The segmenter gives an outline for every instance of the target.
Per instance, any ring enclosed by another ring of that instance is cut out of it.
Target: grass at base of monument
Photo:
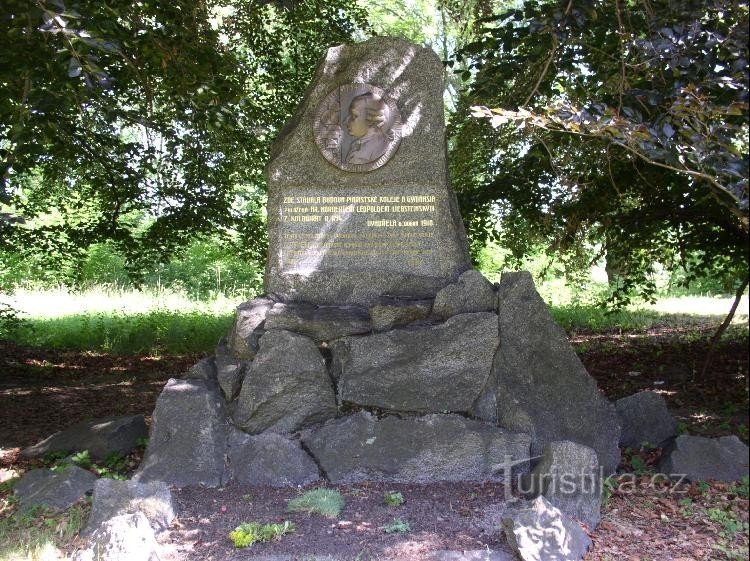
[[[76,292],[65,290],[19,290],[9,295],[0,293],[0,302],[11,305],[22,322],[6,334],[0,321],[0,338],[7,338],[23,345],[60,350],[101,352],[125,355],[132,354],[157,356],[161,354],[209,353],[230,327],[234,309],[240,302],[221,296],[209,300],[197,301],[179,291],[166,289],[142,291],[95,287],[86,291]],[[681,329],[702,328],[720,323],[731,305],[731,298],[684,297],[663,299],[655,305],[635,305],[627,309],[611,313],[594,305],[556,301],[554,295],[548,295],[552,314],[556,321],[570,333],[581,332],[646,331],[652,328],[668,326]],[[747,298],[745,296],[735,319],[735,324],[747,324]]]

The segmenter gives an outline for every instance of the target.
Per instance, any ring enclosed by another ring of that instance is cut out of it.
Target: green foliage
[[[747,500],[750,499],[750,477],[744,476],[737,485],[732,487],[732,492],[743,499]]]
[[[289,501],[287,508],[288,512],[304,512],[310,514],[317,513],[329,518],[337,518],[343,509],[344,503],[343,497],[339,491],[333,489],[321,488],[317,488],[306,492],[302,495]]]
[[[747,274],[747,182],[748,4],[740,0],[635,3],[626,5],[597,0],[581,4],[530,0],[485,18],[478,39],[464,48],[459,58],[475,73],[472,88],[463,95],[450,132],[451,171],[475,254],[490,239],[509,251],[502,266],[512,268],[541,247],[571,274],[605,257],[612,291],[608,302],[621,308],[635,295],[650,300],[658,290],[652,279],[656,262],[664,265],[681,284],[713,276],[731,292]]]
[[[400,518],[394,518],[390,523],[386,525],[383,529],[385,533],[392,533],[405,534],[409,533],[411,529],[409,522],[404,520]]]
[[[264,543],[275,539],[279,539],[285,535],[294,532],[295,529],[294,524],[288,521],[281,523],[272,523],[262,524],[255,522],[243,523],[228,534],[235,548],[245,548],[253,545],[257,543]]]
[[[365,11],[353,0],[319,0],[297,3],[234,0],[230,2],[112,2],[69,5],[63,2],[10,0],[1,4],[0,17],[7,25],[0,39],[0,81],[5,89],[0,101],[0,204],[4,213],[22,220],[3,220],[0,248],[36,257],[48,272],[75,265],[73,275],[92,244],[111,243],[124,258],[129,276],[139,282],[142,269],[163,262],[197,236],[215,235],[231,245],[236,255],[262,264],[265,247],[263,206],[265,186],[263,173],[272,140],[300,100],[322,51],[331,45],[349,41],[366,29]],[[89,270],[87,274],[110,277],[104,270]]]
[[[394,491],[390,491],[385,493],[384,498],[384,502],[386,506],[392,507],[396,507],[400,506],[404,504],[405,500],[401,492]]]
[[[88,450],[83,450],[85,451],[78,452],[70,456],[70,461],[74,464],[84,469],[88,469],[92,467],[92,460]]]
[[[28,325],[24,319],[19,316],[19,311],[7,304],[0,302],[0,339],[4,338],[8,338],[20,331],[23,327],[27,327]]]
[[[747,532],[748,528],[748,524],[737,519],[732,512],[719,508],[709,508],[706,512],[709,519],[720,524],[722,528],[720,535],[726,538],[731,538],[740,531]]]

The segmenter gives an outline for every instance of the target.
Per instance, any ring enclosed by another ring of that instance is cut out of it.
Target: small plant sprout
[[[392,507],[396,507],[400,506],[404,504],[405,500],[401,492],[394,491],[390,491],[385,493],[384,498],[384,502],[386,506]]]
[[[243,523],[230,532],[229,536],[235,548],[244,548],[249,547],[257,543],[267,542],[275,539],[279,539],[285,535],[295,531],[294,523],[285,520],[283,523],[271,523],[263,524],[255,522]]]
[[[410,532],[410,526],[408,522],[400,518],[394,518],[390,523],[383,528],[385,533],[392,533],[405,534]]]
[[[305,493],[289,502],[287,508],[288,512],[305,512],[309,514],[316,513],[320,514],[329,518],[337,518],[344,506],[344,499],[340,492],[332,489],[320,488],[316,488]]]

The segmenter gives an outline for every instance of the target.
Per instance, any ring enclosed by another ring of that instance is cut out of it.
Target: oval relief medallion
[[[318,106],[314,126],[315,141],[324,157],[335,166],[343,170],[353,172],[366,172],[374,170],[386,164],[398,148],[401,138],[401,119],[399,110],[394,100],[386,95],[384,91],[368,84],[347,84],[338,87],[329,93]]]

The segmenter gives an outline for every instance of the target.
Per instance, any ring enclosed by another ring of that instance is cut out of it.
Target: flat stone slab
[[[222,485],[226,477],[225,457],[227,448],[228,420],[223,399],[217,384],[201,379],[170,379],[157,400],[149,442],[143,461],[133,479],[139,482],[160,481],[179,487],[198,485],[217,487]]]
[[[246,374],[238,398],[233,405],[232,416],[237,426],[246,432],[256,434],[266,431],[288,433],[332,418],[336,415],[337,409],[332,383],[325,366],[325,362],[316,345],[310,338],[287,331],[270,330],[260,339],[260,348]]]
[[[674,441],[663,453],[659,468],[661,472],[676,478],[682,476],[691,481],[713,480],[722,481],[737,481],[748,475],[749,454],[748,447],[735,435],[716,438],[711,438],[687,435],[680,435]]]
[[[66,510],[80,500],[93,490],[97,477],[90,472],[76,466],[69,465],[61,471],[53,471],[49,469],[35,469],[26,473],[14,486],[14,495],[18,498],[20,505],[20,512],[25,512],[36,505],[61,511]]]
[[[401,419],[393,415],[380,419],[366,412],[360,412],[349,416],[331,421],[303,436],[303,444],[314,457],[330,482],[346,484],[366,480],[418,483],[438,481],[485,481],[502,479],[499,466],[503,465],[507,456],[516,461],[526,460],[529,456],[530,439],[528,435],[508,432],[491,425],[459,416],[433,414],[422,417]],[[521,472],[528,467],[520,462],[516,469]]]
[[[115,416],[103,418],[85,420],[53,435],[34,445],[25,449],[20,453],[27,458],[37,458],[53,452],[61,452],[72,453],[87,450],[92,458],[103,460],[112,454],[128,455],[137,445],[138,440],[148,436],[148,429],[142,414],[126,416]]]
[[[500,350],[496,356],[492,378],[487,386],[494,387],[494,404],[498,424],[508,429],[532,434],[532,455],[541,455],[546,444],[555,441],[568,440],[582,444],[594,449],[606,476],[615,472],[620,460],[619,440],[620,424],[615,407],[600,391],[595,381],[587,372],[569,342],[566,333],[554,322],[545,303],[537,292],[530,274],[522,273],[504,273],[500,281],[498,312],[500,336]]]
[[[677,436],[677,423],[669,412],[666,402],[662,396],[652,391],[643,391],[616,401],[615,405],[622,424],[622,431],[619,444],[624,447],[639,448],[645,444],[660,447],[673,438]]]
[[[317,481],[321,478],[319,469],[311,457],[301,448],[300,444],[278,434],[264,433],[253,437],[235,429],[231,434],[229,442],[229,463],[232,480],[239,483],[260,486],[282,487],[307,485]]]
[[[372,330],[376,332],[386,331],[397,327],[401,327],[413,322],[425,319],[430,315],[433,301],[429,299],[410,299],[386,297],[382,297],[369,308]]]
[[[153,529],[159,531],[167,529],[176,516],[176,512],[171,491],[165,482],[158,481],[143,483],[106,479],[99,479],[94,486],[92,509],[88,520],[82,534],[88,536],[105,526],[107,521],[117,516],[139,513],[144,515]]]
[[[468,412],[487,382],[498,342],[497,316],[493,313],[477,313],[454,316],[443,324],[407,329],[398,329],[368,336],[342,338],[331,345],[333,375],[338,381],[339,400],[344,403],[390,410],[424,412]]]
[[[344,336],[367,333],[371,331],[370,318],[367,309],[357,306],[318,306],[303,303],[293,304],[276,303],[266,314],[265,330],[277,329],[290,331],[304,335],[312,339],[317,343],[333,340]]]

